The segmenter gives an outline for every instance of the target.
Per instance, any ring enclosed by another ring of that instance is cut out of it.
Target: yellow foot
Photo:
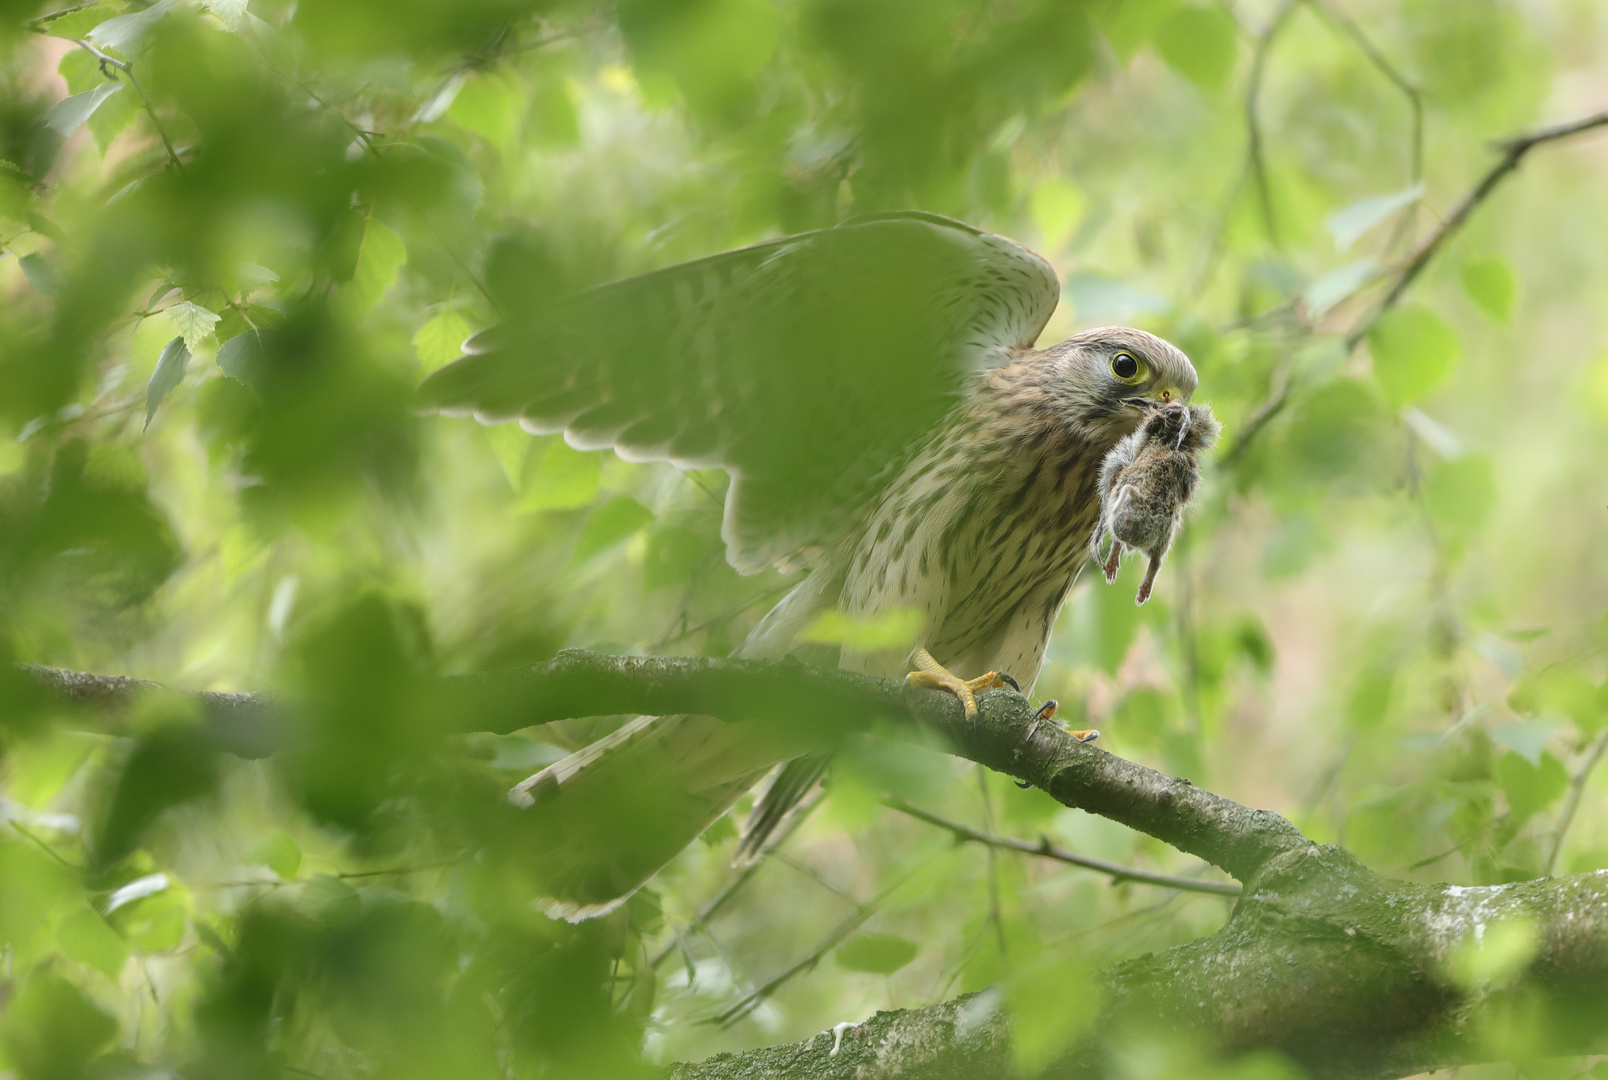
[[[905,685],[945,689],[957,695],[963,704],[965,715],[968,719],[975,718],[978,712],[975,694],[983,690],[1000,687],[1005,683],[998,672],[990,672],[970,680],[963,680],[943,667],[923,648],[918,648],[911,657],[919,670],[911,672],[905,678]]]
[[[1030,729],[1029,735],[1035,730],[1037,723],[1051,721],[1058,709],[1058,701],[1052,699],[1047,701],[1037,710],[1034,728]],[[1097,729],[1090,729],[1074,730],[1066,729],[1068,734],[1082,742],[1090,742],[1099,737],[1100,733]]]

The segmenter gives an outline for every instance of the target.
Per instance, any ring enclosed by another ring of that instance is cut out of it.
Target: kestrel
[[[561,433],[577,449],[613,448],[628,461],[668,460],[687,468],[722,467],[730,474],[722,531],[729,563],[744,573],[779,564],[810,568],[807,576],[759,622],[735,655],[760,659],[789,655],[887,677],[903,675],[916,656],[919,681],[951,688],[974,713],[973,692],[1007,674],[1030,691],[1058,613],[1085,562],[1100,511],[1099,474],[1105,455],[1137,426],[1149,403],[1187,402],[1198,381],[1184,353],[1152,334],[1119,326],[1088,330],[1043,350],[1032,347],[1057,304],[1060,283],[1048,262],[1011,240],[938,215],[909,212],[865,217],[548,300],[469,340],[463,357],[429,377],[420,389],[424,406],[493,423],[518,420],[531,433]],[[824,768],[820,738],[763,724],[726,724],[703,716],[642,717],[519,784],[510,795],[533,816],[532,854],[553,914],[575,920],[611,911],[781,762],[747,829],[743,850],[751,853]],[[834,608],[855,620],[914,611],[917,638],[896,648],[866,652],[805,641],[802,632]]]

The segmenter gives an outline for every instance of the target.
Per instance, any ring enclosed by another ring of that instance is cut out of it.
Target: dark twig
[[[1247,167],[1255,186],[1266,235],[1276,249],[1281,245],[1267,171],[1258,109],[1266,63],[1273,43],[1294,10],[1297,0],[1283,0],[1257,42],[1245,98],[1244,108],[1247,131]]]
[[[1594,744],[1588,756],[1572,779],[1570,789],[1561,813],[1552,848],[1544,868],[1544,876],[1552,876],[1568,833],[1572,825],[1588,779],[1608,749],[1608,731],[1604,731]]]
[[[1530,151],[1537,147],[1608,125],[1608,111],[1603,111],[1579,120],[1552,126],[1498,141],[1495,146],[1503,155],[1470,190],[1438,227],[1418,248],[1399,272],[1392,286],[1371,316],[1347,337],[1348,349],[1355,347],[1385,312],[1392,308],[1423,271],[1431,259],[1489,197],[1501,181],[1516,170]]]
[[[993,849],[1006,850],[1046,858],[1108,875],[1116,882],[1131,881],[1184,891],[1237,897],[1242,891],[1241,886],[1233,882],[1210,882],[1134,868],[1079,854],[1053,844],[1044,836],[1036,844],[1030,841],[987,833],[909,805],[901,801],[894,800],[884,803],[890,808],[950,832],[963,842],[975,842]]]
[[[108,66],[122,73],[137,92],[166,150],[168,156],[175,169],[180,172],[184,171],[183,165],[158,116],[154,104],[145,91],[135,75],[131,64],[102,51],[89,42],[81,39],[73,42],[86,50],[99,61],[102,71],[109,74]]]
[[[1411,182],[1416,183],[1421,180],[1423,167],[1423,127],[1424,123],[1423,92],[1401,74],[1364,33],[1352,18],[1344,12],[1333,10],[1321,0],[1306,0],[1309,7],[1323,20],[1338,32],[1349,39],[1369,62],[1394,86],[1406,97],[1412,114],[1411,157]]]

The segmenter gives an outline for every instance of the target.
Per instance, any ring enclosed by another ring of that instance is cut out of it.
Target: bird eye
[[[1111,363],[1111,372],[1119,380],[1125,383],[1136,383],[1142,378],[1145,372],[1145,366],[1132,355],[1126,352],[1120,352],[1113,357]]]

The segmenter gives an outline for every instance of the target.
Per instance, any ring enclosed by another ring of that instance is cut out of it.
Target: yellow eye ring
[[[1118,352],[1112,358],[1110,368],[1113,377],[1126,384],[1132,385],[1143,381],[1149,373],[1147,367],[1143,362],[1127,352]]]

